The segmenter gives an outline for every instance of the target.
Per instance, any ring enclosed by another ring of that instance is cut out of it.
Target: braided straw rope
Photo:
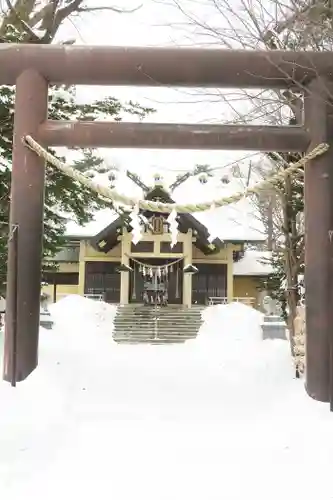
[[[139,265],[146,267],[148,267],[154,269],[170,267],[176,264],[185,259],[186,256],[179,258],[173,262],[161,265],[149,265],[142,262],[132,257],[134,256],[128,254],[124,254],[128,257],[133,261]]]
[[[209,209],[213,206],[217,208],[237,202],[248,196],[273,187],[279,182],[290,175],[298,175],[301,173],[299,169],[309,161],[325,153],[329,147],[327,144],[323,143],[316,147],[297,162],[289,165],[289,167],[241,192],[212,201],[195,204],[189,204],[165,203],[139,199],[131,198],[121,194],[115,190],[99,184],[88,178],[73,168],[69,165],[63,163],[38,144],[30,135],[24,137],[24,140],[27,146],[37,154],[66,175],[77,181],[103,197],[125,206],[139,206],[140,209],[163,213],[169,213],[174,210],[178,213],[192,213],[204,211]]]

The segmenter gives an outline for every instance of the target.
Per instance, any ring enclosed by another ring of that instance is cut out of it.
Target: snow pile
[[[115,307],[74,296],[68,297],[51,307],[55,323],[54,330],[40,330],[40,367],[14,390],[0,381],[0,498],[11,500],[31,497],[35,500],[54,500],[71,498],[108,500],[112,496],[120,500],[143,496],[146,500],[180,500],[185,498],[213,500],[254,498],[260,500],[288,498],[318,498],[328,500],[332,498],[330,471],[333,456],[332,419],[327,406],[316,403],[306,396],[302,382],[295,380],[289,367],[290,361],[288,342],[260,340],[260,313],[241,304],[211,307],[204,312],[205,323],[197,340],[180,345],[118,345],[112,342],[112,320]]]
[[[81,330],[85,331],[91,329],[108,334],[112,333],[113,325],[113,320],[117,310],[116,306],[108,304],[106,302],[89,299],[78,295],[69,295],[48,307],[57,329],[70,329],[79,334]]]
[[[262,336],[261,326],[263,319],[263,314],[253,308],[238,302],[234,302],[226,305],[217,305],[211,306],[205,309],[202,314],[203,324],[199,332],[199,341],[204,342],[208,341],[208,345],[212,346],[215,341],[219,342],[238,343],[243,346],[249,343],[256,343],[262,340]]]
[[[102,362],[108,362],[110,354],[110,350],[118,345],[113,340],[112,334],[113,330],[113,321],[116,313],[117,307],[106,303],[102,301],[97,301],[76,295],[69,295],[49,307],[52,319],[54,320],[54,326],[48,335],[45,331],[41,337],[41,345],[57,354],[60,359],[65,360],[68,367],[66,374],[70,377],[70,371],[75,365],[75,369],[85,377],[88,372],[87,367],[89,365],[93,371],[97,358]]]
[[[52,330],[40,329],[40,349],[48,351],[60,352],[63,357],[71,358],[73,363],[82,364],[93,358],[93,356],[108,356],[111,347],[116,345],[113,341],[112,335],[113,329],[113,322],[117,309],[116,305],[111,305],[101,301],[97,301],[77,295],[69,295],[48,307],[54,323]],[[0,331],[0,370],[2,363],[3,336]]]
[[[197,341],[192,344],[198,358],[209,367],[214,376],[219,377],[222,385],[230,388],[226,393],[230,395],[234,405],[238,400],[242,405],[246,401],[248,408],[255,413],[261,407],[266,406],[287,388],[294,375],[289,345],[288,341],[274,340],[263,340],[261,327],[264,315],[251,307],[240,303],[232,303],[227,305],[217,305],[209,307],[203,311],[203,318],[204,322],[199,332]]]

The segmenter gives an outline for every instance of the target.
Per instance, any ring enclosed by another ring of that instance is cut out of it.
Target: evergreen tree
[[[90,220],[96,210],[107,206],[106,202],[102,200],[88,189],[67,177],[52,167],[47,166],[46,173],[46,182],[44,224],[44,257],[52,258],[65,241],[66,218],[64,214],[82,226]],[[7,243],[9,223],[9,211],[14,113],[15,87],[1,86],[0,91],[0,224],[1,229],[0,246],[0,288],[4,289],[6,278]],[[111,97],[88,104],[77,104],[75,96],[75,87],[52,87],[50,91],[49,108],[49,117],[53,120],[95,120],[99,118],[106,118],[120,122],[125,115],[135,115],[141,119],[154,110],[145,108],[134,102],[122,103],[118,100]],[[101,168],[103,161],[94,150],[77,150],[81,157],[74,165],[82,171]],[[6,25],[6,31],[1,33],[3,42],[12,43],[19,43],[26,40],[26,33],[11,25]]]
[[[267,278],[262,280],[262,288],[267,290],[273,298],[277,299],[281,304],[285,319],[290,323],[290,315],[291,309],[295,315],[297,304],[299,300],[299,276],[304,273],[304,233],[301,222],[303,220],[304,206],[304,177],[289,177],[277,184],[279,203],[279,210],[281,213],[281,225],[279,229],[280,236],[275,243],[270,263],[275,272]],[[281,170],[291,163],[295,163],[301,158],[301,154],[289,153],[279,153],[278,156],[272,154],[268,154],[274,161],[277,168]]]

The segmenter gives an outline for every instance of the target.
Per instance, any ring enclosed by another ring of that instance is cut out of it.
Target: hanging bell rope
[[[165,203],[133,198],[120,194],[117,191],[106,186],[101,185],[90,179],[69,165],[62,162],[50,153],[34,140],[31,136],[27,135],[23,139],[29,148],[53,166],[69,177],[87,187],[101,196],[114,202],[126,206],[138,206],[140,209],[163,213],[170,213],[175,210],[178,213],[192,213],[206,211],[213,205],[217,208],[231,204],[239,201],[243,198],[260,192],[269,189],[275,188],[278,183],[290,176],[298,176],[303,174],[300,170],[307,162],[325,153],[329,147],[325,142],[319,145],[295,163],[291,163],[288,167],[280,171],[276,174],[240,192],[213,201],[194,204]]]

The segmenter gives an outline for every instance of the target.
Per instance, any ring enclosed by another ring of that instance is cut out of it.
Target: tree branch
[[[269,30],[264,34],[263,41],[268,44],[276,35],[280,34],[287,29],[291,29],[295,22],[299,20],[311,10],[313,6],[308,4],[304,4],[300,9],[295,11],[291,16],[276,23],[273,30]]]
[[[123,9],[111,6],[107,7],[108,6],[87,7],[79,7],[76,11],[80,13],[88,13],[95,12],[108,11],[112,11],[121,14],[126,14],[133,13],[137,11],[141,8],[142,8],[143,4],[140,5],[131,9]]]
[[[60,26],[67,17],[76,12],[84,0],[74,0],[70,3],[57,11],[56,9],[59,2],[56,0],[52,3],[54,8],[52,13],[52,17],[50,14],[49,18],[45,24],[43,22],[43,28],[46,29],[46,32],[42,39],[42,43],[48,44],[52,42]]]
[[[43,25],[46,22],[53,22],[53,19],[55,15],[56,9],[58,8],[59,2],[62,0],[52,0],[50,1],[52,2],[47,4],[38,11],[33,14],[29,21],[30,26],[34,27],[35,26],[41,21]]]
[[[16,9],[12,4],[10,0],[5,0],[6,3],[10,13],[22,27],[24,31],[26,31],[29,36],[29,41],[32,43],[40,43],[40,39],[34,32],[26,21],[22,19],[22,18]],[[8,17],[7,19],[7,23],[6,21],[5,26],[9,25],[8,24]]]

